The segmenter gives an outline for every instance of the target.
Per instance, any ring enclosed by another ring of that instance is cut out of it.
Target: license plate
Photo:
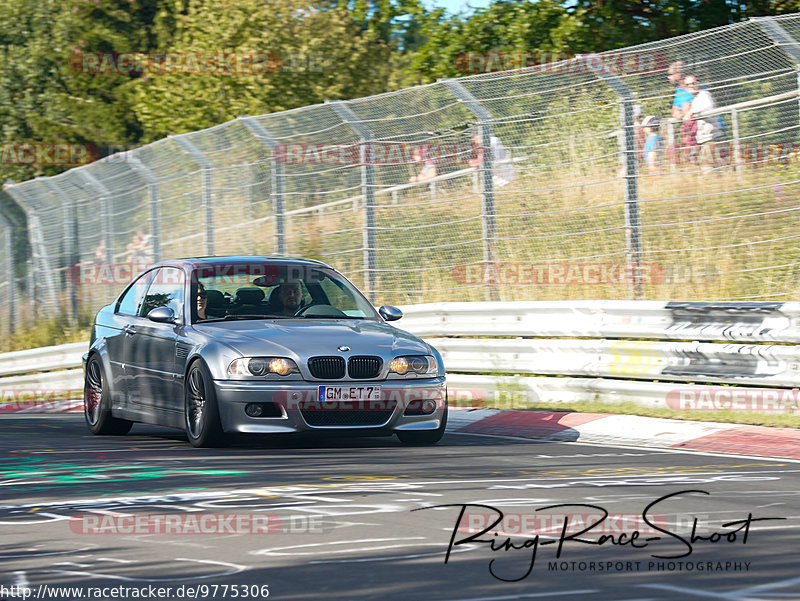
[[[318,400],[320,403],[346,401],[377,401],[381,400],[381,386],[318,386]]]

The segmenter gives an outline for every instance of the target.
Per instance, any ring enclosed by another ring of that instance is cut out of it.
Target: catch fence
[[[160,259],[202,255],[286,255],[321,259],[347,274],[377,305],[446,301],[585,299],[662,299],[791,300],[800,288],[795,217],[800,209],[800,15],[763,18],[621,50],[508,71],[479,73],[375,96],[238,119],[205,130],[175,136],[52,176],[3,187],[25,213],[31,266],[21,265],[20,245],[10,244],[12,226],[0,220],[0,307],[10,315],[9,324],[38,315],[78,315],[106,304],[138,268]],[[696,145],[691,136],[692,123],[669,120],[676,91],[667,74],[676,60],[714,98],[717,108],[698,115],[721,131],[710,143]],[[642,134],[660,134],[650,165],[645,161]],[[659,118],[649,133],[640,126],[647,115]],[[468,57],[466,65],[489,65]]]

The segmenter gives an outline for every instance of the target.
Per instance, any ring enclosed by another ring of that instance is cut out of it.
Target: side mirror
[[[158,323],[175,323],[175,313],[170,307],[158,307],[153,309],[148,313],[147,318],[151,321]]]
[[[393,306],[385,305],[379,308],[379,314],[387,321],[395,321],[401,319],[403,315],[402,311],[398,308]]]

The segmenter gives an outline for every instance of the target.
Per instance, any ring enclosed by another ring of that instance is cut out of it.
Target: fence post
[[[159,184],[158,179],[148,167],[136,156],[130,150],[126,154],[126,162],[131,166],[132,170],[141,176],[148,184],[149,199],[152,243],[154,262],[161,261],[161,238],[159,198]]]
[[[734,167],[737,178],[741,177],[741,173],[742,167],[741,162],[742,158],[741,156],[740,135],[738,113],[738,109],[731,109],[732,133],[733,139],[732,150],[732,159],[734,163]]]
[[[789,56],[790,60],[795,63],[795,68],[797,72],[797,78],[798,92],[800,92],[800,45],[796,39],[772,17],[751,17],[749,20],[754,22],[776,45],[782,51]]]
[[[110,265],[114,262],[113,255],[112,217],[111,198],[111,192],[98,180],[90,173],[84,169],[77,169],[76,173],[99,192],[102,209],[102,220],[104,232],[103,238],[106,248],[106,255],[105,260]]]
[[[215,256],[214,223],[214,212],[212,193],[212,173],[213,165],[209,159],[201,152],[187,138],[185,134],[167,136],[172,140],[178,144],[202,170],[202,197],[205,237],[205,254],[209,256]]]
[[[373,299],[377,289],[377,255],[375,205],[375,175],[374,162],[371,143],[376,140],[371,131],[352,111],[343,101],[326,101],[343,121],[359,136],[360,142],[361,180],[362,197],[364,201],[364,215],[365,227],[363,235],[364,254],[363,259],[365,274],[365,288],[368,298]]]
[[[78,231],[77,216],[77,208],[73,199],[61,190],[51,178],[42,178],[45,184],[63,203],[63,218],[62,229],[64,237],[65,251],[65,258],[67,262],[63,276],[70,298],[71,318],[77,322],[79,312],[78,305],[77,287],[69,276],[69,270],[78,264],[80,260],[77,250]]]
[[[27,230],[28,244],[30,248],[30,264],[27,281],[33,289],[29,294],[31,301],[31,315],[36,316],[37,309],[42,309],[42,302],[46,294],[49,304],[49,309],[53,312],[61,313],[61,307],[56,300],[56,288],[53,279],[53,274],[38,215],[38,210],[34,203],[26,201],[21,193],[15,191],[17,184],[7,182],[4,189],[25,215],[27,223]],[[37,185],[43,187],[43,178],[36,178],[33,184],[28,182],[27,186]],[[45,281],[45,288],[42,295],[36,293],[41,281]]]
[[[439,82],[454,96],[461,101],[467,110],[478,119],[483,156],[480,174],[482,199],[483,259],[486,269],[486,274],[494,273],[496,257],[496,238],[497,234],[493,174],[494,160],[491,149],[492,129],[493,118],[489,110],[459,82],[453,79],[440,79]],[[487,301],[500,301],[496,284],[490,284],[486,286]],[[491,281],[496,282],[497,278],[492,276]]]
[[[0,219],[7,229],[6,252],[7,264],[2,266],[6,271],[9,283],[9,310],[10,332],[14,332],[21,315],[18,293],[21,289],[18,283],[17,271],[19,266],[25,259],[29,252],[24,249],[23,234],[26,242],[28,233],[26,221],[23,210],[10,194],[5,189],[5,184],[0,189]],[[32,279],[29,272],[24,281]],[[13,181],[8,179],[7,184],[13,185]]]
[[[285,217],[284,192],[284,162],[275,158],[275,149],[279,145],[277,141],[269,132],[255,117],[237,117],[259,142],[266,145],[270,150],[271,193],[273,200],[273,207],[275,218],[277,255],[287,256]]]
[[[8,288],[8,305],[9,309],[8,318],[10,333],[14,333],[16,321],[16,276],[15,269],[16,263],[14,247],[14,240],[15,236],[13,234],[14,224],[10,221],[0,212],[0,225],[5,231],[5,246],[4,250],[5,256],[5,263],[2,268],[6,275]]]
[[[632,91],[618,75],[606,68],[602,57],[594,55],[585,55],[580,57],[591,72],[609,86],[619,97],[621,101],[620,119],[623,132],[620,151],[623,165],[624,179],[624,199],[628,272],[631,277],[633,298],[640,299],[643,295],[641,264],[641,229],[638,199],[637,149],[635,141],[633,108],[635,99]]]

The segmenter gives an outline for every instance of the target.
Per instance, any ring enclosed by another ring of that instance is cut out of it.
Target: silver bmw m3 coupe
[[[87,425],[94,434],[126,434],[135,421],[184,429],[192,445],[200,447],[224,444],[231,433],[263,434],[306,432],[379,435],[396,434],[404,444],[434,444],[442,438],[447,420],[447,398],[444,368],[440,354],[424,341],[387,323],[402,318],[401,310],[387,305],[376,310],[355,286],[333,268],[313,260],[255,257],[214,257],[165,261],[152,266],[129,284],[116,300],[98,312],[93,326],[89,351],[84,357],[84,409]]]

